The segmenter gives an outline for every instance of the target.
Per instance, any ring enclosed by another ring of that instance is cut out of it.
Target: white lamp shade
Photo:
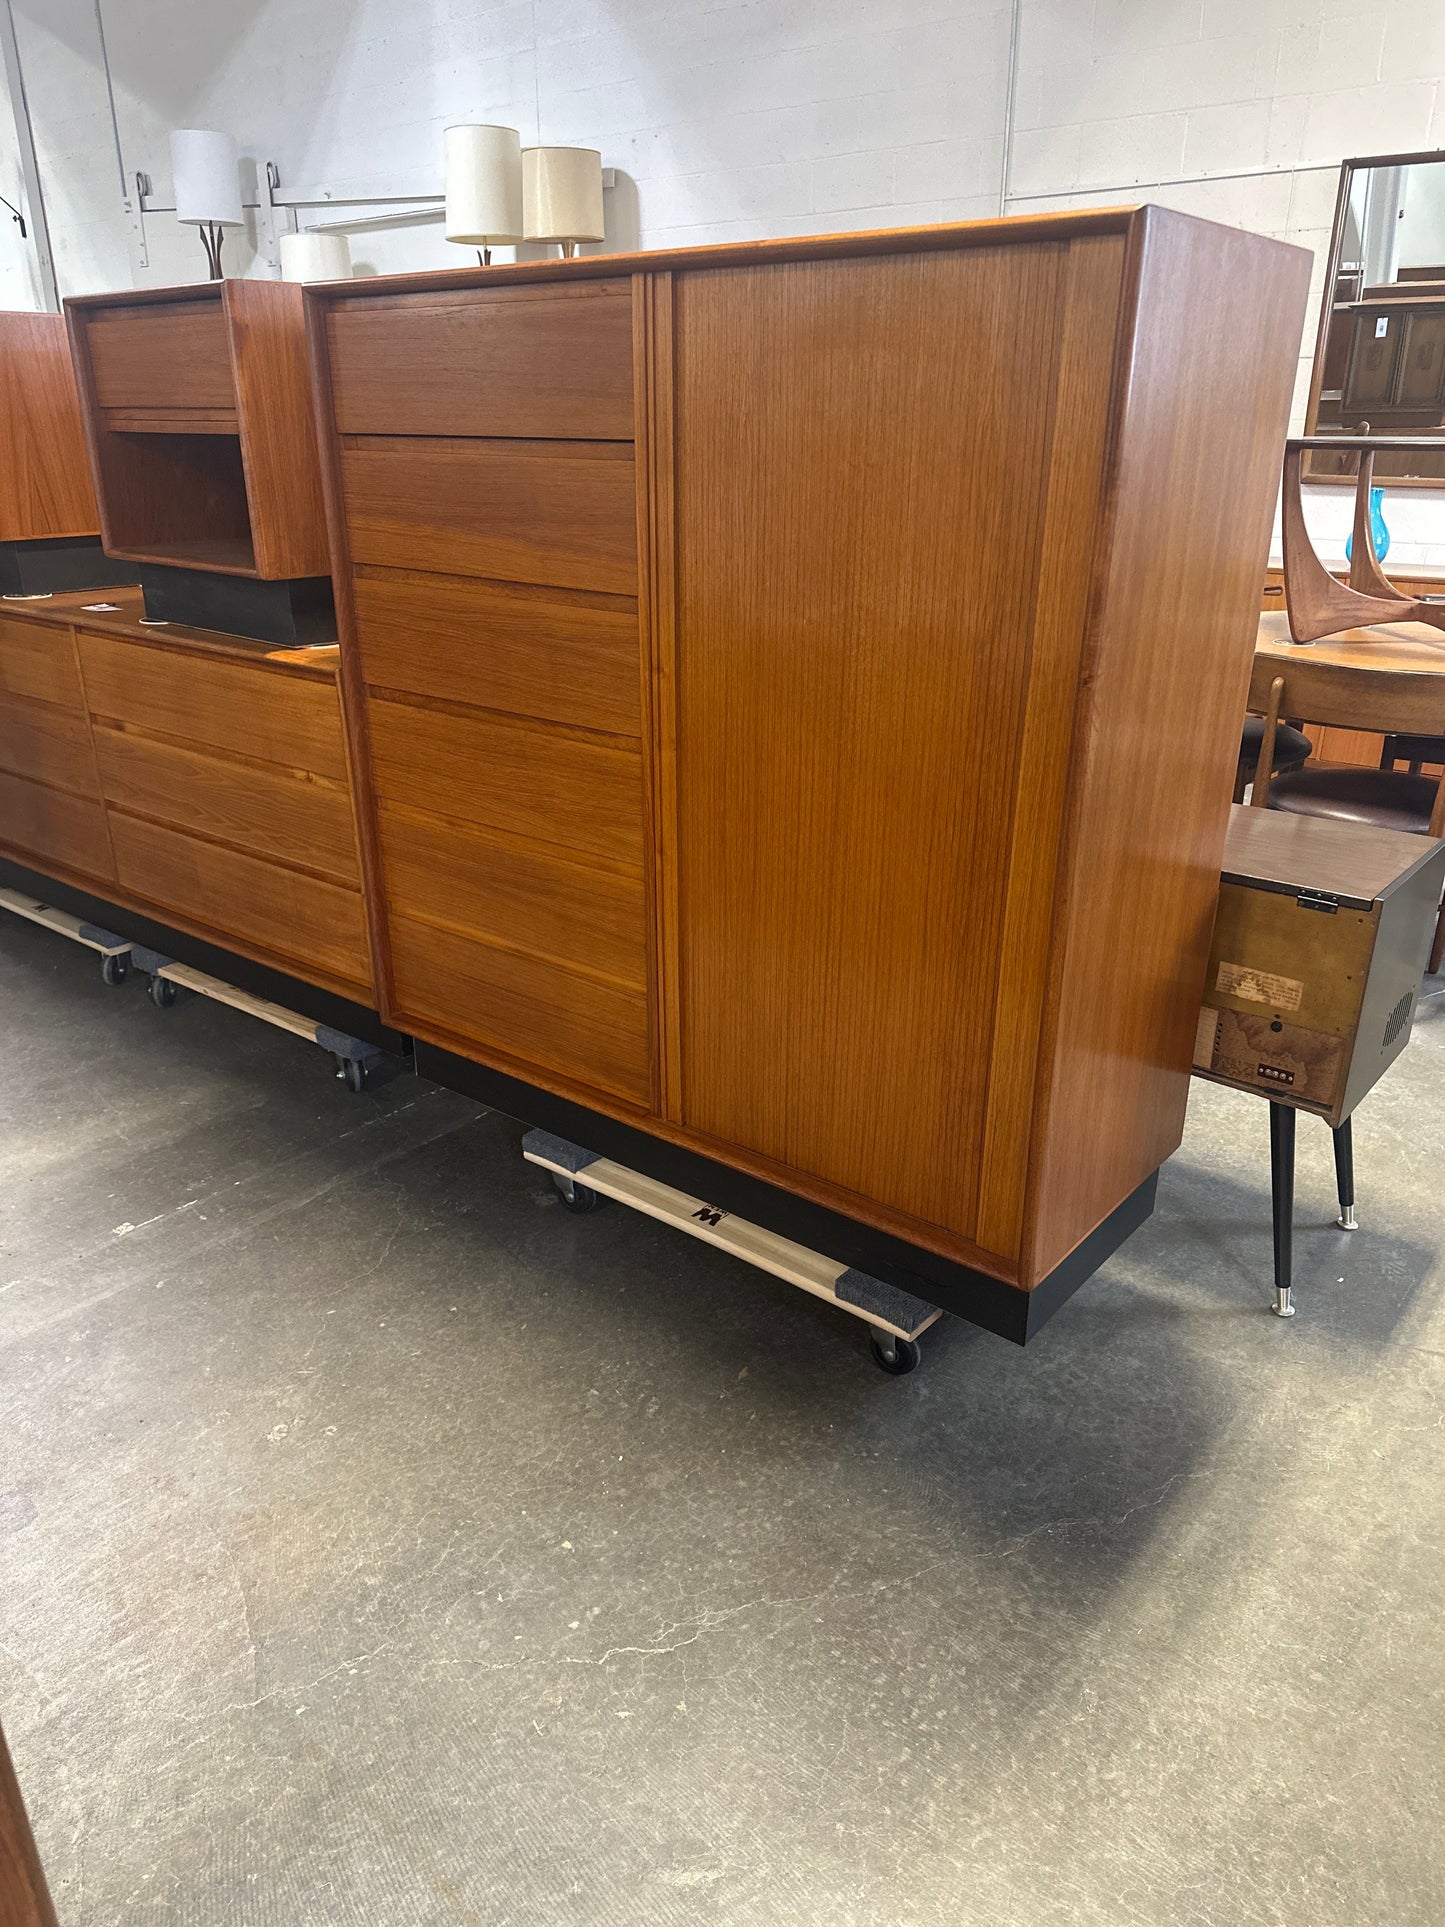
[[[352,268],[349,239],[345,235],[325,232],[292,232],[280,236],[280,259],[282,280],[301,282],[351,278]]]
[[[237,152],[234,140],[227,134],[208,130],[184,129],[171,132],[170,148],[177,218],[180,222],[194,224],[215,223],[240,226],[244,222]]]
[[[524,238],[541,242],[600,241],[605,237],[601,156],[597,150],[561,147],[537,147],[522,151]]]
[[[490,125],[458,125],[445,129],[445,234],[449,241],[476,246],[516,242],[522,238],[522,169],[520,137],[515,129]]]

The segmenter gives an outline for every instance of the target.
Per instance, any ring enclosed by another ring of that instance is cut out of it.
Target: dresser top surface
[[[0,598],[0,618],[13,617],[101,633],[158,646],[180,646],[190,652],[273,665],[291,671],[303,671],[334,679],[340,650],[335,642],[308,648],[288,648],[259,640],[167,622],[146,622],[143,597],[138,587],[120,587],[63,593],[40,598]]]

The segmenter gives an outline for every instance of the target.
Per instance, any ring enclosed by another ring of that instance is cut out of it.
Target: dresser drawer
[[[31,622],[0,616],[0,690],[81,710],[85,705],[77,668],[74,635],[69,628]]]
[[[440,814],[462,823],[495,829],[582,854],[595,854],[640,872],[643,849],[643,791],[640,753],[505,717],[467,716],[374,698],[368,706],[376,794],[381,802]]]
[[[28,702],[0,695],[0,768],[84,796],[99,799],[100,790],[89,728],[84,715],[49,704]]]
[[[631,283],[592,281],[576,285],[454,292],[332,304],[328,321],[328,345],[336,426],[341,433],[631,440],[634,433]]]
[[[214,414],[235,411],[235,394],[225,320],[219,299],[138,305],[91,314],[82,309],[80,322],[88,349],[98,404],[103,408],[150,410],[199,410]]]
[[[651,1097],[646,996],[606,985],[394,914],[389,924],[397,1021],[438,1028],[454,1037],[646,1105]]]
[[[108,881],[114,876],[103,807],[99,804],[0,771],[0,845],[81,874]]]
[[[638,738],[641,728],[640,640],[636,602],[445,577],[395,577],[361,571],[353,583],[353,599],[364,674],[369,684]]]
[[[338,696],[333,679],[294,675],[273,667],[225,662],[81,631],[78,638],[87,694],[93,715],[173,737],[186,744],[205,746],[321,774],[343,784],[347,778]]]
[[[632,451],[629,443],[353,438],[342,443],[341,462],[351,559],[360,563],[627,595],[637,592],[636,507]]]
[[[426,814],[382,807],[378,816],[387,901],[395,911],[423,921],[444,925],[524,954],[559,963],[641,993],[647,987],[647,921],[642,876],[613,870],[566,852],[460,826]]]
[[[317,871],[353,888],[361,887],[349,793],[338,786],[299,777],[280,767],[237,762],[103,725],[96,725],[95,747],[105,799],[112,806],[229,843],[252,853]]]
[[[155,906],[224,939],[233,938],[273,956],[308,977],[318,972],[354,986],[370,986],[361,894],[160,825],[112,812],[109,819],[119,884]]]

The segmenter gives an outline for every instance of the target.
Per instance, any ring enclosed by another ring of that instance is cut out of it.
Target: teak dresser
[[[419,1039],[418,1067],[622,1162],[628,1162],[1022,1340],[1150,1210],[1156,1169],[1179,1143],[1309,265],[1303,251],[1153,208],[347,282],[307,288],[350,734],[383,1016]]]

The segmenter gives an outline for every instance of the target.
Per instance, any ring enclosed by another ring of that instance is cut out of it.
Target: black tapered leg
[[[1294,1313],[1292,1294],[1292,1241],[1294,1197],[1296,1115],[1294,1108],[1270,1101],[1274,1271],[1276,1301],[1273,1309],[1279,1317],[1292,1317]]]
[[[1338,1197],[1340,1210],[1336,1223],[1343,1230],[1352,1231],[1356,1229],[1352,1133],[1351,1119],[1347,1119],[1332,1132]]]

